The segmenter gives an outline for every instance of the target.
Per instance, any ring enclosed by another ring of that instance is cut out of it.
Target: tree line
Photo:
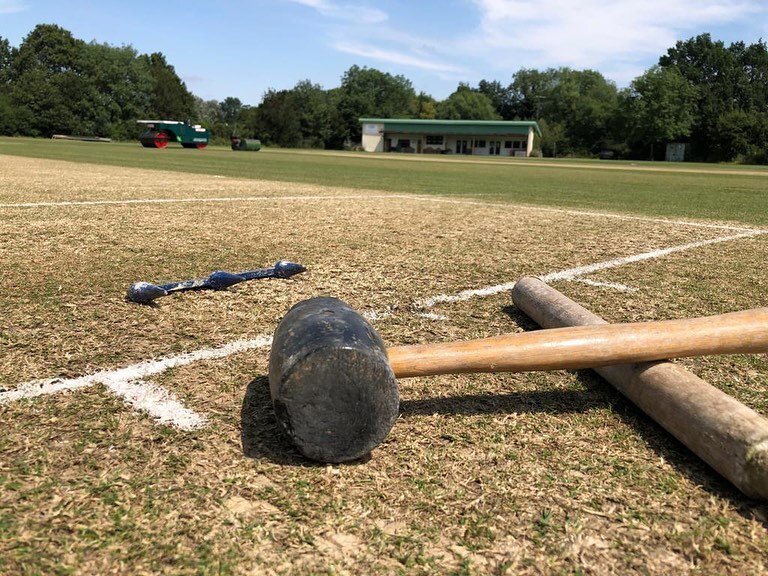
[[[76,39],[62,27],[48,24],[38,25],[16,48],[0,36],[0,135],[48,136],[54,133],[107,136],[117,139],[134,138],[139,132],[134,120],[141,118],[183,119],[201,123],[212,130],[214,141],[225,141],[234,133],[276,146],[337,149],[354,145],[361,140],[359,117],[489,120],[538,120],[543,134],[535,148],[545,156],[594,156],[605,152],[624,158],[663,158],[665,142],[688,142],[693,160],[768,163],[768,48],[762,40],[752,44],[737,42],[727,45],[704,34],[674,44],[656,63],[622,90],[597,71],[563,68],[517,70],[507,85],[497,80],[481,80],[476,87],[462,83],[443,101],[416,90],[408,78],[357,65],[344,72],[339,86],[328,90],[307,79],[286,90],[268,89],[257,106],[246,106],[237,96],[218,101],[194,97],[162,53],[140,54],[130,46],[118,47]]]

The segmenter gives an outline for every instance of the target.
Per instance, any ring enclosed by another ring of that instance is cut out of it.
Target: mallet
[[[276,415],[301,452],[310,459],[335,463],[357,459],[367,454],[387,437],[398,415],[399,395],[396,378],[456,373],[487,372],[517,372],[539,370],[575,369],[689,356],[728,353],[752,353],[768,351],[768,307],[701,318],[643,323],[570,327],[504,335],[471,341],[385,348],[382,339],[368,322],[345,303],[335,298],[320,297],[299,302],[286,315],[276,329],[269,362],[269,384]]]
[[[208,277],[158,285],[146,282],[136,282],[129,287],[126,296],[129,300],[137,303],[146,304],[160,297],[166,296],[171,293],[192,290],[200,290],[205,289],[222,290],[241,282],[249,280],[267,278],[287,278],[307,270],[303,265],[280,259],[273,267],[242,272],[237,274],[219,270],[212,273]]]

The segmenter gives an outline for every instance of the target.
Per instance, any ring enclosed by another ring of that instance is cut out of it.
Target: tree
[[[241,113],[239,121],[235,129],[236,135],[247,138],[255,138],[260,139],[266,144],[266,139],[260,134],[260,106],[245,107]]]
[[[432,96],[428,95],[422,91],[413,99],[409,110],[411,118],[422,119],[434,119],[437,115],[437,102]]]
[[[9,136],[20,135],[28,135],[32,133],[32,114],[27,108],[19,106],[14,103],[9,95],[5,94],[0,89],[0,134]]]
[[[490,100],[498,116],[505,120],[512,120],[514,117],[513,100],[513,93],[510,86],[505,87],[498,81],[494,81],[480,80],[477,91],[487,96]]]
[[[228,144],[233,133],[237,132],[237,135],[244,136],[241,132],[243,122],[242,119],[245,107],[241,107],[237,115],[231,123],[224,122],[223,102],[221,103],[215,99],[209,100],[203,100],[201,97],[194,96],[195,108],[194,117],[196,121],[200,123],[210,131],[211,137],[211,142]]]
[[[543,156],[548,156],[555,157],[565,149],[569,149],[569,142],[565,126],[557,122],[548,123],[545,119],[539,120],[539,126],[542,133],[541,144],[540,143]]]
[[[551,99],[554,86],[557,80],[558,71],[554,69],[549,69],[543,72],[535,69],[521,69],[513,75],[513,79],[508,87],[509,95],[510,119],[540,119],[549,115],[548,106],[553,103]]]
[[[90,127],[82,119],[92,113],[89,82],[84,69],[83,51],[84,43],[74,38],[70,32],[57,25],[37,25],[22,42],[10,66],[10,74],[12,81],[10,93],[12,105],[26,110],[33,122],[28,128],[33,135],[50,134],[54,132],[73,133],[89,132]]]
[[[354,65],[342,77],[338,104],[345,137],[355,142],[361,141],[361,132],[360,117],[401,118],[408,117],[410,105],[415,95],[411,82],[401,75],[394,76],[375,69]]]
[[[728,150],[731,159],[738,159],[744,162],[764,164],[768,163],[768,115],[754,111],[734,110],[719,116],[717,124],[718,136],[723,149]]]
[[[298,147],[302,139],[300,117],[300,111],[293,93],[288,90],[278,90],[269,89],[259,105],[256,130],[260,139],[266,143],[286,147]]]
[[[663,68],[655,65],[631,83],[627,100],[629,111],[629,129],[632,137],[650,147],[650,159],[653,159],[654,144],[661,141],[669,141],[689,137],[696,115],[696,90],[682,75],[676,68]]]
[[[206,126],[225,122],[224,121],[221,105],[216,99],[206,100],[199,97],[195,96],[195,118]]]
[[[550,93],[546,98],[546,118],[551,121],[563,124],[568,134],[569,146],[561,151],[565,153],[594,154],[600,151],[611,138],[609,129],[618,110],[618,96],[616,86],[602,76],[599,72],[591,70],[574,70],[567,68],[560,68],[552,76],[553,82]]]
[[[292,90],[294,102],[298,109],[299,122],[301,135],[299,146],[313,148],[325,148],[331,134],[331,110],[327,93],[318,84],[314,84],[309,80],[304,80],[296,84]]]
[[[220,106],[221,118],[224,123],[234,125],[238,120],[243,109],[243,104],[239,98],[233,97],[227,97],[221,102]]]
[[[148,113],[152,88],[152,78],[146,60],[140,59],[135,49],[129,46],[117,47],[93,42],[83,46],[84,71],[88,79],[88,92],[90,103],[86,120],[92,127],[93,133],[119,139],[128,138],[136,132],[135,121]]]
[[[740,78],[739,90],[744,107],[749,110],[768,111],[768,45],[761,40],[744,48],[742,43],[739,58],[743,69],[743,73]]]
[[[740,42],[727,48],[722,41],[713,41],[709,34],[702,34],[685,41],[679,41],[659,59],[660,66],[667,69],[674,68],[693,86],[697,88],[697,113],[691,133],[691,141],[696,155],[702,159],[717,160],[726,160],[734,157],[734,151],[723,146],[723,141],[719,138],[718,127],[719,118],[739,109],[749,109],[750,105],[745,102],[744,91],[749,81],[742,64],[746,49]],[[751,52],[749,57],[754,58],[756,54]]]
[[[437,107],[437,117],[445,119],[478,120],[496,120],[500,119],[489,97],[472,89],[466,84],[461,83],[458,87],[447,99],[439,103]]]
[[[10,68],[15,55],[15,49],[10,44],[8,40],[0,36],[0,93],[3,89],[3,87],[7,85],[11,80],[10,73]]]
[[[542,71],[521,68],[515,75],[509,87],[512,112],[515,118],[545,120],[552,126],[558,125],[562,127],[566,137],[559,139],[557,146],[558,154],[593,154],[598,152],[609,142],[614,141],[613,129],[618,109],[618,93],[615,85],[598,72],[591,70],[575,70],[568,68],[549,69]]]
[[[150,101],[150,114],[160,119],[171,119],[186,120],[193,117],[195,110],[194,98],[187,88],[185,84],[176,73],[174,67],[168,64],[165,57],[162,53],[153,53],[148,58],[149,69],[153,82]]]
[[[342,91],[340,87],[336,87],[325,91],[329,109],[330,123],[329,135],[326,141],[325,147],[331,149],[342,149],[348,137],[346,128],[341,110]]]

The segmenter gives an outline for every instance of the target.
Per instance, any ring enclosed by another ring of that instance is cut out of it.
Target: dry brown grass
[[[182,433],[131,410],[101,386],[0,406],[0,574],[160,574],[340,573],[505,574],[755,574],[768,572],[768,506],[745,498],[590,371],[435,377],[402,381],[402,415],[387,441],[363,463],[319,467],[299,457],[274,424],[266,381],[267,349],[179,367],[153,379],[211,420],[207,429]],[[470,338],[532,328],[504,294],[433,307],[443,321],[420,317],[413,303],[430,296],[505,283],[526,274],[540,274],[726,234],[719,230],[513,207],[392,197],[338,198],[367,192],[17,159],[0,156],[2,202],[269,196],[274,199],[242,202],[0,208],[0,291],[0,389],[42,377],[69,377],[270,333],[290,305],[311,295],[334,294],[361,310],[391,314],[375,322],[385,341],[393,344]],[[590,278],[630,285],[640,290],[628,294],[572,282],[556,286],[611,322],[679,317],[765,305],[768,238],[762,236],[605,271]],[[282,257],[305,263],[310,271],[289,281],[250,282],[223,292],[188,293],[163,299],[154,308],[124,302],[124,291],[133,280],[179,280],[221,268],[234,271],[267,265]],[[768,365],[763,355],[685,361],[698,374],[765,414]]]

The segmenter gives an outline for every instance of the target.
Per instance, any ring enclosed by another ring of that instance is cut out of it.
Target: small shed
[[[687,143],[667,143],[666,150],[665,160],[669,162],[684,162],[688,156],[689,144]]]

